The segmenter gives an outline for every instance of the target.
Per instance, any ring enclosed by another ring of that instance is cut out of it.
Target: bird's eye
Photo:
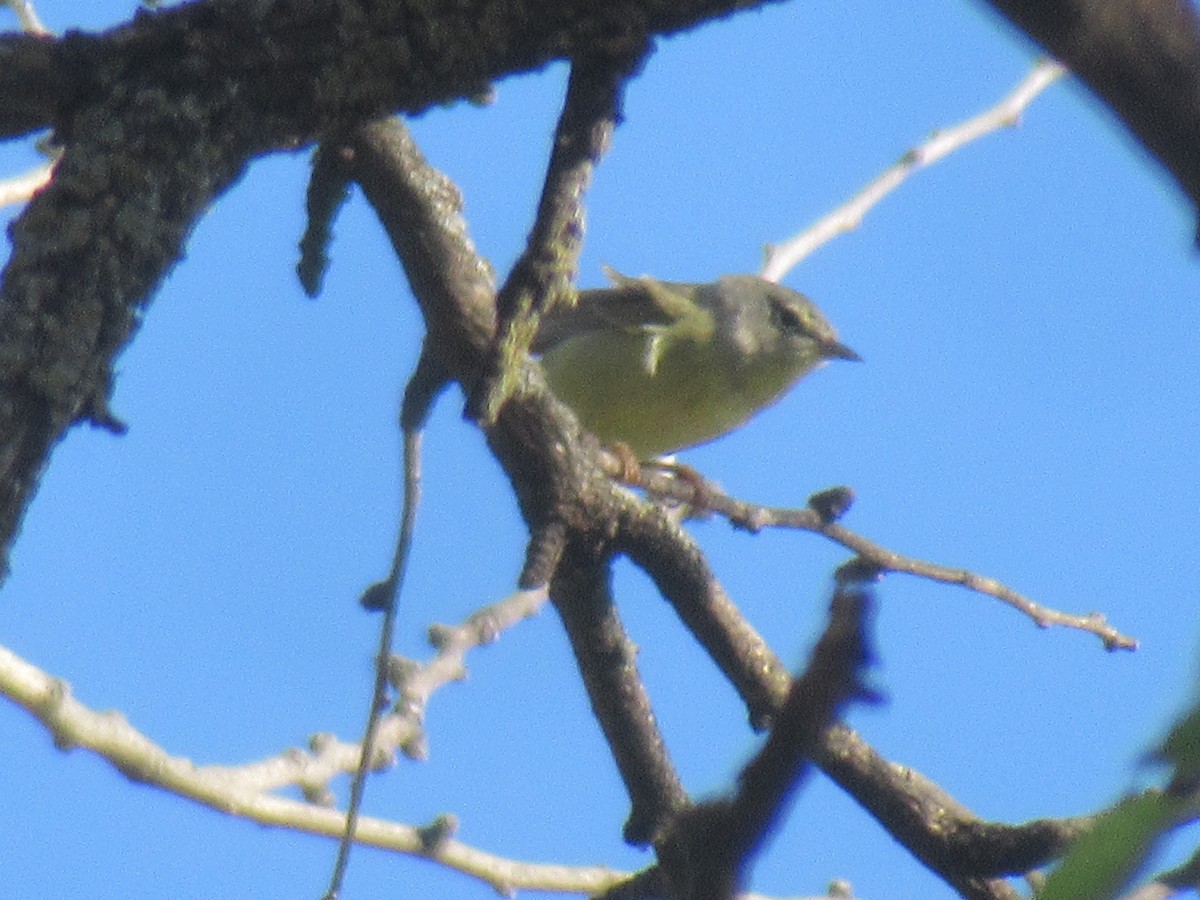
[[[791,306],[780,302],[772,302],[770,312],[771,322],[777,329],[786,333],[796,333],[805,331],[804,323],[798,311]]]

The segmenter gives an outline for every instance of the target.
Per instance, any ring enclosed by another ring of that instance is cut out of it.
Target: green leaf
[[[1042,890],[1037,895],[1038,900],[1104,900],[1121,893],[1145,861],[1162,833],[1175,825],[1179,809],[1179,802],[1156,791],[1124,800],[1101,818],[1096,827],[1078,840],[1060,866],[1051,874]]]

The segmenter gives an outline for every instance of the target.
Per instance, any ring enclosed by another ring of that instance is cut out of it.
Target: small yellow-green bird
[[[756,412],[779,399],[794,383],[829,359],[860,360],[858,355],[840,342],[833,327],[810,299],[786,287],[749,275],[730,275],[708,284],[663,282],[647,276],[632,279],[606,268],[613,288],[580,291],[577,306],[553,311],[543,323],[534,347],[555,394],[573,409],[583,425],[606,443],[626,445],[642,461],[709,441],[742,425]]]

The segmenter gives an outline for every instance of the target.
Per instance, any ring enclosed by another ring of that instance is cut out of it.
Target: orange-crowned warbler
[[[544,321],[534,346],[555,395],[571,406],[583,425],[607,443],[627,445],[639,459],[648,459],[711,440],[740,426],[759,410],[779,399],[798,380],[829,359],[861,359],[838,340],[835,330],[812,301],[789,288],[749,275],[729,275],[707,284],[663,282],[647,276],[631,278],[606,269],[614,287],[581,291],[576,307],[555,310]]]

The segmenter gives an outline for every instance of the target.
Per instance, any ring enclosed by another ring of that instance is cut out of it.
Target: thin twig
[[[867,212],[916,171],[989,133],[1017,123],[1022,112],[1041,91],[1067,72],[1065,67],[1053,60],[1042,60],[1010,94],[992,108],[952,127],[934,133],[927,141],[908,151],[894,164],[847,202],[838,207],[783,244],[768,246],[761,276],[767,280],[778,281],[805,257],[840,234],[857,228]]]
[[[1138,640],[1111,627],[1102,613],[1070,614],[1042,605],[1019,593],[996,579],[980,575],[965,569],[950,567],[904,555],[883,546],[835,522],[812,506],[800,509],[758,505],[731,497],[718,486],[689,471],[688,477],[678,477],[670,472],[644,467],[635,485],[657,496],[692,505],[707,512],[719,513],[737,526],[753,532],[769,527],[784,527],[817,533],[852,551],[882,573],[899,572],[958,586],[995,598],[1025,614],[1042,628],[1058,625],[1095,634],[1108,650],[1135,650]],[[616,456],[606,460],[606,470],[616,478],[625,472]],[[823,497],[830,492],[823,492],[816,497]]]
[[[448,382],[444,370],[424,351],[405,390],[401,416],[403,444],[403,496],[399,532],[391,570],[385,580],[369,588],[363,604],[383,611],[369,711],[361,745],[360,759],[353,778],[346,817],[346,824],[324,900],[337,900],[347,869],[369,771],[376,765],[376,740],[386,705],[397,606],[410,553],[421,494],[420,470],[423,429],[434,402]]]

